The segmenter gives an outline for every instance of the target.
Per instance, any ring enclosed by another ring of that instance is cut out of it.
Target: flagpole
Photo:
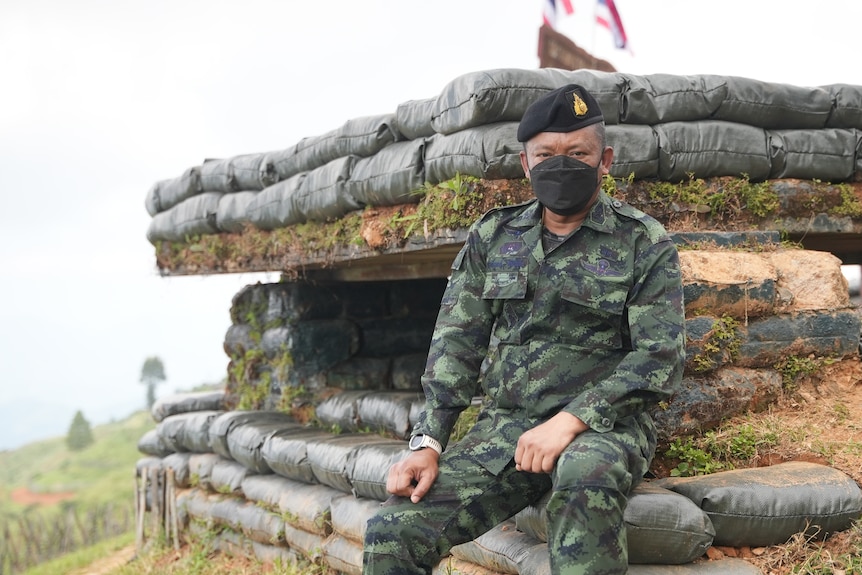
[[[589,51],[591,55],[595,56],[596,31],[597,25],[597,10],[598,0],[590,0],[592,6],[591,15],[590,27],[591,35],[590,50]]]

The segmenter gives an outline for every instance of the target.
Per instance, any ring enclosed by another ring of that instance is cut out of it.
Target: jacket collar
[[[599,232],[611,233],[615,227],[616,218],[614,210],[611,204],[613,200],[604,191],[600,191],[596,201],[582,225],[589,227]],[[516,228],[529,228],[542,224],[542,205],[535,199],[525,205],[524,209],[507,224]]]

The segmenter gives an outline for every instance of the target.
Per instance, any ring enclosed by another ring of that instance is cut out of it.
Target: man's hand
[[[390,468],[386,486],[388,492],[400,496],[409,497],[414,504],[420,501],[428,491],[439,474],[438,464],[439,456],[435,450],[426,448],[411,453],[403,460],[395,464]]]
[[[581,433],[589,428],[580,418],[565,412],[560,412],[547,421],[527,431],[519,438],[514,458],[517,470],[536,473],[550,473],[563,450]]]

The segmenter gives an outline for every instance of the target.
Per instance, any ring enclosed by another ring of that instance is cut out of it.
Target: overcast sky
[[[0,449],[65,432],[77,408],[93,423],[124,417],[144,404],[145,390],[138,380],[146,356],[161,356],[168,378],[159,395],[224,378],[227,360],[222,347],[232,295],[259,276],[160,278],[152,249],[145,236],[150,219],[144,207],[145,194],[155,181],[173,177],[208,158],[284,149],[306,136],[322,134],[355,117],[394,112],[400,102],[436,96],[449,81],[464,73],[493,68],[535,68],[542,0],[321,0],[3,0],[0,4],[0,293]],[[849,0],[825,0],[802,9],[791,9],[785,0],[616,0],[631,43],[631,52],[614,49],[609,35],[593,25],[592,2],[575,0],[576,14],[560,21],[557,27],[586,49],[627,73],[722,74],[807,86],[835,83],[862,84],[862,69],[857,62],[862,4]],[[21,414],[31,414],[29,426],[21,425]]]

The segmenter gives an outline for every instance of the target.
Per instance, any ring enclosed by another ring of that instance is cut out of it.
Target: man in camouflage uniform
[[[628,496],[647,471],[656,448],[656,431],[647,409],[671,395],[681,380],[684,360],[684,324],[681,279],[677,250],[662,226],[651,217],[601,192],[602,175],[608,174],[614,151],[605,145],[604,121],[595,99],[581,86],[568,85],[547,94],[528,107],[519,126],[518,139],[526,144],[520,158],[537,199],[524,204],[491,210],[472,226],[464,246],[455,259],[443,298],[423,379],[427,407],[413,430],[410,456],[391,468],[386,487],[393,495],[367,523],[363,572],[367,575],[429,574],[452,546],[472,540],[552,491],[546,509],[552,574],[621,574],[627,572],[627,546],[623,515]],[[446,446],[459,414],[481,390],[487,398],[475,426],[458,442]]]

